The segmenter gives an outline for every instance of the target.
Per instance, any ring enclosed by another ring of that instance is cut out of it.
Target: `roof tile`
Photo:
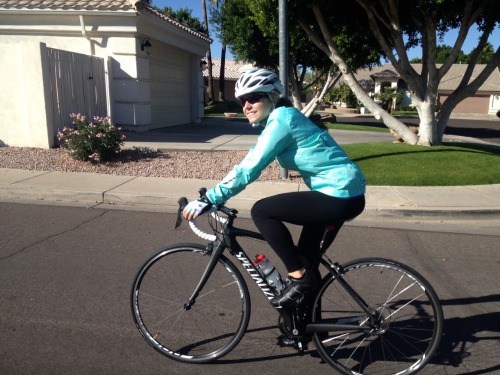
[[[140,4],[136,4],[138,10],[143,12],[148,13],[176,26],[192,34],[197,36],[206,41],[211,42],[212,40],[205,34],[197,31],[191,28],[187,25],[175,19],[168,16],[163,13],[158,9],[141,2],[138,3]]]
[[[88,10],[131,10],[135,8],[130,1],[126,0],[0,0],[0,8],[9,9],[26,9],[59,10],[79,10],[83,9]]]
[[[147,13],[157,17],[198,37],[206,41],[211,42],[212,40],[203,33],[198,32],[185,24],[164,14],[159,10],[141,1],[121,0],[0,0],[0,9],[33,10],[86,10],[90,11],[94,10],[117,10],[124,11],[137,10],[142,13]]]
[[[225,64],[224,75],[225,79],[232,80],[237,80],[241,75],[245,71],[250,69],[254,66],[248,63],[232,60],[225,60]],[[220,69],[222,60],[217,58],[212,58],[212,74],[214,79],[220,78]],[[203,76],[208,76],[208,68],[205,64],[203,71]]]

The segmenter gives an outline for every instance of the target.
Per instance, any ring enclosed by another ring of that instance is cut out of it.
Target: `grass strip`
[[[426,147],[420,146],[411,146],[399,143],[379,143],[370,143],[348,144],[342,146],[350,158],[358,164],[366,176],[369,185],[396,186],[453,186],[495,184],[500,183],[500,153],[497,149],[469,144],[446,143],[441,146]]]

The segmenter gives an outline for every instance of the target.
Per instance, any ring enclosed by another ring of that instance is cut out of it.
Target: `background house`
[[[463,100],[453,109],[453,113],[489,114],[494,115],[500,108],[500,70],[496,68],[475,94]],[[384,65],[370,69],[359,70],[355,75],[362,86],[367,92],[376,94],[383,91],[385,87],[397,88],[403,90],[404,96],[400,105],[405,106],[412,105],[411,93],[408,89],[406,83],[399,75],[391,64],[384,64]],[[438,87],[438,103],[443,103],[446,99],[458,86],[467,68],[467,64],[454,64],[443,78]],[[475,66],[471,79],[474,79],[484,69],[485,65],[479,64]],[[420,72],[422,68],[422,64],[411,64],[416,71]]]
[[[412,106],[411,93],[408,89],[406,82],[399,75],[391,64],[385,64],[371,69],[362,69],[357,71],[355,75],[358,81],[365,91],[372,94],[383,92],[386,87],[401,89],[404,95],[400,106]],[[454,108],[453,113],[489,114],[494,115],[500,108],[500,71],[496,68],[474,95],[465,99]],[[438,90],[438,100],[441,104],[457,87],[468,65],[455,63],[441,81]],[[234,96],[234,89],[236,81],[243,72],[254,67],[250,64],[226,59],[225,68],[225,94],[226,100],[236,100]],[[218,100],[219,91],[220,59],[213,59],[213,68],[212,68],[215,98]],[[484,69],[485,65],[476,65],[473,73],[472,80]],[[203,74],[207,86],[208,69],[205,64]],[[411,64],[417,72],[421,72],[421,64]],[[207,87],[205,87],[205,102],[208,102]],[[337,82],[337,86],[343,82],[343,77]],[[312,95],[308,95],[306,99],[310,100]],[[342,111],[341,107],[336,111]]]
[[[88,117],[109,115],[114,123],[125,129],[139,131],[200,121],[203,116],[203,99],[204,85],[200,60],[205,56],[211,41],[206,35],[195,31],[140,1],[134,0],[0,0],[0,61],[4,72],[0,82],[0,95],[2,106],[2,115],[0,119],[0,143],[11,146],[52,147],[58,130],[70,122],[69,113],[82,113]]]
[[[251,64],[232,60],[226,60],[225,63],[224,75],[225,87],[224,92],[226,101],[237,101],[234,94],[235,92],[235,86],[236,82],[243,72],[244,72],[255,67]],[[221,59],[212,58],[212,72],[214,88],[214,96],[217,101],[219,100],[220,82],[220,77]],[[206,88],[205,93],[205,102],[208,102],[208,68],[205,63],[203,70],[203,74]]]

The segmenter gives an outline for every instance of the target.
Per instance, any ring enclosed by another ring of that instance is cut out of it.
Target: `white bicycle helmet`
[[[285,92],[284,88],[278,77],[275,73],[266,69],[254,69],[244,73],[237,81],[235,87],[235,97],[239,99],[241,97],[248,94],[257,92],[268,93],[274,92],[282,96]]]

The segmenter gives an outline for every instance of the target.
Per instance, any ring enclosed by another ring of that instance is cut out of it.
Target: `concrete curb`
[[[152,209],[158,209],[169,212],[177,212],[177,201],[182,196],[195,200],[199,188],[212,186],[218,181],[151,177],[117,176],[89,173],[31,171],[0,168],[0,197],[7,199],[50,202],[55,203],[74,203],[94,205],[110,205]],[[500,185],[483,185],[477,186],[427,187],[367,186],[367,206],[360,218],[373,219],[416,218],[438,218],[457,219],[461,218],[484,219],[500,218]],[[230,207],[237,209],[242,217],[248,217],[254,203],[263,197],[286,192],[308,190],[304,184],[285,182],[255,182],[229,202]]]

